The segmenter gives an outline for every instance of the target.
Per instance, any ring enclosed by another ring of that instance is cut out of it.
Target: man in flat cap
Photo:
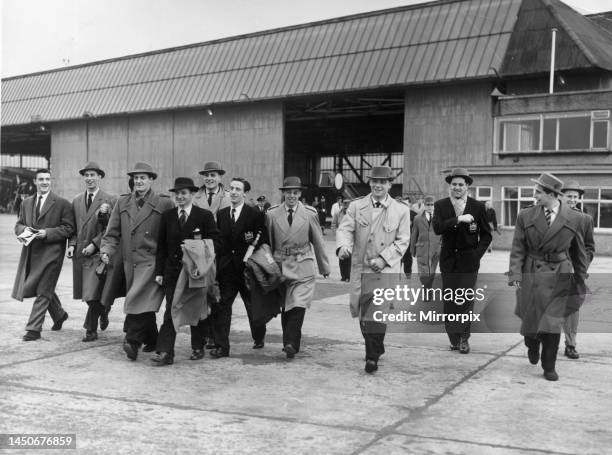
[[[108,265],[116,253],[119,246],[122,248],[127,291],[124,303],[125,320],[124,325],[125,338],[123,348],[129,360],[136,360],[139,348],[144,344],[143,352],[152,352],[155,348],[158,332],[156,321],[156,314],[164,298],[164,292],[155,281],[155,261],[162,213],[172,208],[173,204],[168,195],[158,194],[152,190],[151,185],[158,176],[149,163],[137,162],[127,174],[134,179],[134,192],[121,195],[112,211],[106,232],[102,238],[101,259]]]
[[[274,259],[279,264],[285,281],[280,287],[283,303],[281,318],[283,333],[283,344],[287,359],[292,359],[300,351],[301,333],[306,308],[310,307],[314,295],[316,270],[315,259],[321,274],[325,277],[329,276],[329,262],[325,250],[324,242],[316,210],[299,202],[303,188],[300,178],[291,176],[284,179],[283,186],[279,188],[284,195],[284,202],[279,205],[271,207],[266,214],[266,226]]]
[[[565,182],[561,190],[563,199],[568,206],[582,215],[581,234],[583,238],[589,267],[593,259],[595,251],[594,232],[594,222],[592,216],[585,212],[583,205],[580,209],[578,205],[584,194],[584,190],[577,180],[570,180]],[[579,355],[576,349],[576,341],[579,318],[579,312],[575,311],[567,317],[564,325],[565,343],[565,356],[571,359],[578,359]]]
[[[399,276],[401,272],[401,261],[410,243],[410,210],[408,206],[392,198],[389,194],[394,176],[390,167],[386,166],[372,167],[369,179],[370,194],[351,202],[347,211],[341,222],[336,235],[336,249],[339,260],[351,257],[352,263],[350,305],[351,316],[360,318],[360,327],[365,343],[366,358],[365,371],[370,374],[377,370],[379,357],[385,352],[384,343],[386,324],[369,319],[368,312],[372,303],[372,296],[362,291],[362,274],[395,274]]]
[[[77,195],[72,202],[72,208],[76,223],[76,230],[70,239],[66,257],[73,259],[73,298],[82,300],[87,303],[88,309],[83,326],[86,332],[82,342],[90,342],[98,339],[97,328],[100,319],[100,329],[105,330],[108,321],[105,309],[100,300],[106,280],[96,274],[96,269],[99,264],[101,240],[107,225],[108,218],[118,198],[100,190],[100,182],[106,174],[97,163],[92,161],[87,163],[79,172],[83,178],[86,190],[84,194]]]
[[[424,208],[423,212],[415,217],[412,223],[411,233],[410,250],[411,256],[416,258],[420,282],[421,282],[425,290],[432,288],[436,269],[439,261],[440,251],[440,236],[434,232],[432,222],[435,199],[432,195],[424,197]]]
[[[508,281],[516,289],[517,300],[516,313],[522,320],[520,332],[528,349],[529,362],[536,365],[540,360],[545,379],[552,381],[558,380],[558,375],[555,369],[560,336],[564,321],[569,311],[570,295],[574,294],[577,287],[584,287],[588,260],[581,233],[582,215],[558,199],[563,185],[562,181],[550,173],[544,173],[537,179],[533,179],[536,205],[520,210],[516,223],[510,257]]]
[[[491,228],[487,220],[484,204],[468,196],[468,187],[474,182],[465,168],[455,168],[445,179],[450,188],[450,196],[435,202],[432,223],[435,234],[441,236],[440,268],[442,277],[443,295],[447,294],[446,290],[450,288],[455,296],[455,291],[473,289],[476,282],[481,259],[492,240]],[[446,320],[444,325],[451,344],[450,348],[464,354],[469,353],[470,322],[460,323]],[[444,314],[467,314],[473,309],[473,299],[457,304],[454,299],[444,299]]]
[[[68,314],[63,308],[55,290],[62,266],[67,242],[74,230],[75,224],[70,202],[58,196],[51,191],[51,172],[47,169],[40,169],[35,172],[34,184],[37,190],[36,194],[25,199],[21,205],[18,219],[15,228],[15,233],[23,245],[12,294],[13,298],[21,301],[25,298],[35,297],[23,340],[32,341],[40,338],[46,312],[48,311],[54,322],[51,330],[61,330],[63,323],[68,319]]]

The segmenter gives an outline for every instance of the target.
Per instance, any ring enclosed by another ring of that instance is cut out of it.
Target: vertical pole
[[[554,79],[555,61],[556,35],[557,29],[552,27],[552,32],[551,55],[550,77],[549,84],[549,94],[552,94],[554,90]]]

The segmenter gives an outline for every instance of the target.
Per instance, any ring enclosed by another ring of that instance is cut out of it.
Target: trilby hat
[[[127,172],[127,175],[132,176],[135,174],[146,174],[150,175],[152,179],[157,179],[157,173],[153,171],[153,169],[151,165],[147,163],[143,162],[137,162],[130,171]]]
[[[445,177],[445,181],[450,184],[453,178],[458,177],[459,177],[463,178],[468,185],[472,184],[473,180],[469,174],[469,172],[464,168],[456,168],[452,169],[451,174],[450,174]]]
[[[295,176],[289,176],[291,177],[286,177],[283,182],[283,185],[279,188],[280,190],[297,189],[298,189],[302,190],[306,188],[302,185],[300,177]]]
[[[79,174],[84,175],[85,171],[91,170],[96,171],[103,179],[105,176],[105,172],[100,168],[99,164],[93,161],[90,161],[85,165],[83,169],[79,170]]]
[[[169,189],[169,191],[174,192],[184,189],[188,189],[193,192],[197,192],[199,188],[196,186],[191,178],[183,177],[176,177],[173,188]]]
[[[533,182],[541,186],[542,187],[554,192],[561,195],[561,190],[563,186],[563,182],[555,176],[549,173],[542,173],[538,179],[529,179]]]
[[[226,171],[223,169],[220,163],[215,161],[210,161],[212,162],[206,162],[203,170],[198,173],[202,175],[205,173],[210,172],[217,172],[221,175],[224,175]]]
[[[396,177],[393,174],[391,167],[387,166],[374,166],[371,168],[371,172],[368,178],[371,179],[375,178],[378,179],[385,179],[392,180]]]
[[[562,187],[561,192],[564,193],[571,190],[576,191],[582,196],[584,193],[584,188],[580,185],[578,181],[574,180],[570,180],[566,182],[565,182]]]

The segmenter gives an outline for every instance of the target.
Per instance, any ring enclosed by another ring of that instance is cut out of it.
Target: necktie
[[[235,214],[236,210],[237,209],[233,208],[231,210],[231,219],[232,223],[235,223]]]
[[[92,202],[93,195],[92,193],[88,193],[86,204],[87,211],[90,207]]]
[[[209,207],[212,204],[213,192],[209,192],[208,195],[208,199],[207,199]]]
[[[185,224],[186,220],[186,214],[185,210],[181,210],[180,213],[179,220],[179,224],[181,228],[183,228]]]
[[[545,215],[547,223],[550,226],[552,218],[551,216],[553,211],[546,208],[545,209]]]
[[[38,219],[40,215],[40,211],[42,203],[42,195],[39,195],[35,210],[35,215],[36,219]]]
[[[288,215],[287,219],[288,223],[291,227],[293,219],[293,209],[289,208],[288,211]]]
[[[376,202],[374,205],[375,208],[381,208],[381,204],[382,206],[381,202]]]
[[[137,199],[137,205],[139,209],[143,207],[145,201],[144,198],[145,197]]]

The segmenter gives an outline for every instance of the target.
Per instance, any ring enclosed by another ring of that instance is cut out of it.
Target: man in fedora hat
[[[145,345],[143,351],[152,352],[155,348],[158,333],[156,321],[156,314],[164,298],[163,290],[155,283],[155,260],[162,213],[172,208],[173,204],[168,195],[158,194],[152,190],[151,185],[158,176],[149,163],[137,162],[127,174],[134,179],[134,192],[121,195],[113,210],[100,248],[102,261],[108,265],[117,252],[118,246],[122,248],[124,269],[126,280],[126,296],[124,302],[124,311],[126,315],[124,325],[125,337],[123,348],[129,360],[136,360],[140,345]]]
[[[582,215],[582,223],[580,232],[583,238],[589,266],[593,259],[595,251],[594,232],[594,222],[592,217],[584,209],[584,205],[581,210],[578,205],[584,194],[584,190],[577,180],[573,180],[565,182],[561,190],[563,196],[563,200],[569,207]],[[579,312],[575,311],[567,317],[564,324],[565,344],[565,356],[571,359],[578,359],[579,355],[576,349],[576,341],[579,316]]]
[[[86,332],[82,342],[90,342],[97,339],[98,320],[102,331],[106,329],[108,319],[105,309],[101,302],[101,297],[105,284],[105,277],[99,277],[96,273],[96,269],[100,261],[100,249],[101,241],[111,211],[118,198],[100,190],[100,182],[106,174],[96,162],[90,161],[79,172],[83,178],[85,186],[85,192],[76,196],[71,204],[76,223],[76,230],[70,239],[67,254],[67,258],[72,258],[73,272],[73,298],[82,300],[87,303],[88,308],[83,326]]]
[[[23,341],[39,340],[46,312],[48,311],[54,322],[52,330],[61,330],[63,323],[68,319],[68,314],[63,308],[55,290],[62,266],[67,242],[74,230],[75,224],[70,202],[58,196],[51,191],[51,172],[47,169],[40,169],[35,172],[34,184],[37,190],[36,194],[25,199],[21,205],[18,219],[15,228],[15,233],[23,244],[12,294],[13,298],[21,301],[25,298],[35,297]]]
[[[229,207],[230,203],[230,196],[229,192],[225,190],[223,184],[221,183],[222,177],[226,172],[222,167],[220,163],[215,161],[211,161],[204,164],[204,169],[198,173],[203,177],[203,184],[193,198],[193,204],[197,206],[211,211],[216,221],[218,212],[222,208]],[[204,323],[205,326],[204,331],[208,340],[206,344],[206,349],[214,349],[216,346],[214,339],[212,327],[214,316],[208,318]],[[210,289],[207,298],[213,302],[213,306],[220,304],[220,291],[217,283],[213,288]]]
[[[435,234],[441,235],[440,268],[445,296],[450,288],[455,295],[455,290],[473,289],[476,282],[481,259],[492,240],[492,236],[484,204],[468,196],[468,187],[474,182],[465,168],[455,168],[445,179],[450,188],[449,197],[438,200],[434,204],[432,223]],[[457,350],[463,354],[469,353],[470,322],[462,323],[445,321],[445,328],[451,344],[451,350]],[[467,314],[473,309],[473,299],[457,305],[453,299],[444,299],[444,314]]]
[[[530,179],[535,183],[534,194],[536,205],[521,210],[517,218],[510,257],[508,283],[516,287],[517,303],[515,312],[522,320],[520,332],[528,349],[529,363],[536,364],[540,361],[546,379],[552,381],[558,380],[558,375],[555,370],[557,352],[564,320],[569,313],[570,295],[574,293],[577,286],[583,287],[588,265],[588,259],[580,230],[583,216],[558,199],[563,185],[562,181],[550,173],[542,173],[538,179]],[[540,355],[540,344],[543,348]]]
[[[325,277],[329,276],[330,270],[316,209],[306,206],[299,201],[304,188],[299,177],[292,176],[284,179],[283,185],[279,189],[283,192],[284,202],[279,205],[271,207],[266,214],[266,225],[274,258],[280,266],[285,281],[280,287],[283,304],[281,319],[283,334],[283,349],[288,359],[293,359],[300,349],[301,333],[306,308],[310,307],[314,295],[316,270],[315,261],[321,274]]]
[[[416,216],[413,221],[411,230],[410,255],[416,258],[420,281],[426,290],[432,288],[436,269],[438,264],[440,253],[440,236],[435,233],[433,229],[432,222],[435,199],[433,196],[425,196],[423,203],[424,209],[422,213]]]
[[[162,326],[160,328],[156,348],[157,354],[151,359],[154,366],[165,366],[173,363],[176,332],[172,317],[172,304],[178,279],[181,272],[183,252],[181,245],[187,239],[212,239],[215,245],[215,251],[219,250],[219,232],[211,211],[192,205],[193,195],[199,190],[191,178],[183,177],[177,177],[173,187],[169,191],[174,193],[176,208],[172,208],[164,212],[161,217],[155,266],[155,282],[164,288],[166,299],[166,307]],[[198,360],[204,357],[204,319],[197,325],[191,325],[191,345],[192,349],[191,360]]]
[[[346,214],[343,218],[337,231],[336,240],[337,254],[339,259],[351,258],[351,274],[352,290],[350,296],[350,308],[352,316],[360,318],[360,327],[365,343],[366,358],[365,371],[371,374],[378,369],[378,359],[384,352],[384,339],[386,331],[386,324],[372,320],[368,315],[372,302],[371,294],[362,290],[362,274],[401,274],[401,261],[408,247],[410,239],[410,210],[408,206],[392,198],[389,194],[394,176],[389,166],[374,166],[369,177],[370,194],[351,202]]]

